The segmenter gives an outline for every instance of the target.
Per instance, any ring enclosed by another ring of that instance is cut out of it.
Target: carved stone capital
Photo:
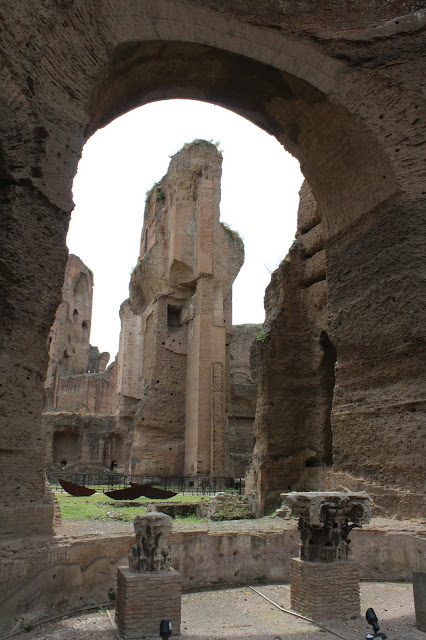
[[[135,541],[129,555],[129,567],[130,571],[142,573],[158,573],[170,569],[171,561],[169,539],[172,529],[172,518],[164,514],[156,512],[152,512],[144,515],[137,516],[134,521],[135,535]]]
[[[350,541],[348,536],[352,528],[361,526],[368,523],[371,517],[370,498],[366,492],[292,492],[281,494],[283,501],[299,519],[299,529],[301,540],[299,547],[300,558],[304,560],[330,562],[346,559],[348,555]]]

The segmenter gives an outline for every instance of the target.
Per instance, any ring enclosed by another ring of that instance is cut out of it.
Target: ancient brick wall
[[[340,2],[309,2],[309,9],[289,3],[228,2],[160,0],[129,5],[101,2],[45,3],[17,0],[2,7],[1,38],[3,59],[0,131],[1,217],[1,329],[0,374],[3,386],[0,411],[3,438],[0,456],[1,509],[0,532],[50,532],[53,508],[43,477],[42,393],[47,363],[46,341],[60,300],[67,254],[65,240],[72,204],[72,183],[85,140],[100,127],[133,108],[159,99],[182,97],[206,100],[231,108],[270,132],[297,158],[322,210],[327,263],[329,338],[338,355],[332,416],[337,468],[357,471],[353,445],[362,444],[361,470],[371,481],[420,489],[424,402],[424,282],[420,266],[424,258],[424,129],[423,60],[424,9],[419,0],[384,2],[362,0],[350,9]],[[378,453],[369,445],[376,441]]]
[[[315,620],[327,620],[335,618],[347,618],[360,615],[359,571],[357,565],[351,561],[329,563],[309,562],[304,562],[297,558],[290,558],[291,608],[296,611]]]
[[[88,372],[88,357],[90,341],[90,331],[92,311],[93,283],[93,275],[86,265],[75,255],[70,255],[68,258],[62,290],[62,300],[56,312],[55,321],[51,328],[48,341],[49,353],[49,363],[45,383],[46,408],[53,408],[56,402],[55,397],[59,377]]]
[[[152,190],[147,199],[141,239],[141,253],[131,278],[129,312],[140,317],[141,367],[138,371],[142,381],[140,388],[141,398],[135,414],[132,453],[133,473],[169,475],[226,475],[226,406],[229,393],[228,352],[231,323],[231,287],[243,261],[243,242],[219,222],[220,183],[222,157],[213,144],[200,140],[188,144],[172,158],[168,173]],[[123,390],[129,377],[129,372],[123,372]]]
[[[46,466],[53,470],[102,470],[109,467],[114,459],[121,471],[126,470],[124,433],[117,434],[117,425],[113,417],[117,410],[117,366],[115,362],[105,371],[110,355],[90,345],[90,326],[92,311],[93,285],[93,274],[78,256],[70,255],[67,263],[61,301],[49,337],[49,361],[45,385],[45,404],[43,416],[43,423],[46,442]],[[89,420],[82,418],[86,415],[92,416]]]
[[[258,490],[262,509],[270,510],[281,491],[319,489],[322,484],[324,471],[332,465],[331,411],[334,383],[334,370],[336,354],[327,332],[327,283],[321,212],[309,186],[305,182],[301,189],[296,240],[285,259],[273,274],[265,296],[266,321],[252,347],[252,367],[257,386],[257,406],[255,428],[256,443],[254,451],[253,472],[256,480],[251,479],[249,484]]]
[[[118,471],[132,471],[139,475],[184,475],[186,453],[196,441],[197,461],[192,473],[200,466],[205,474],[243,476],[251,460],[255,393],[249,370],[249,346],[256,327],[236,327],[233,336],[230,284],[241,261],[242,244],[239,238],[219,223],[220,175],[221,157],[214,145],[201,140],[189,145],[173,159],[169,173],[148,197],[141,237],[141,256],[132,278],[132,300],[124,301],[120,309],[121,326],[119,350],[116,361],[104,372],[106,355],[89,344],[90,330],[84,334],[85,343],[78,342],[80,359],[71,370],[65,370],[54,358],[70,330],[63,310],[73,309],[74,319],[78,316],[78,297],[68,283],[81,280],[83,271],[91,276],[84,315],[91,316],[93,277],[80,260],[73,255],[67,265],[63,299],[51,333],[55,336],[49,366],[53,388],[49,390],[52,406],[48,416],[47,465],[55,470],[66,460],[67,470],[108,468],[107,460],[116,461]],[[120,445],[114,453],[106,440],[105,425],[109,425],[111,443],[118,437]],[[92,415],[93,419],[82,422],[81,415]],[[200,166],[203,175],[196,174]],[[114,415],[114,420],[103,419]]]
[[[276,500],[280,490],[307,490],[344,485],[372,491],[376,512],[386,515],[415,516],[424,509],[423,483],[423,447],[419,445],[422,399],[420,388],[423,377],[415,375],[409,389],[397,391],[395,380],[403,369],[408,373],[407,353],[391,360],[386,369],[386,384],[378,360],[390,349],[396,327],[388,323],[389,333],[383,331],[386,313],[399,303],[400,294],[386,283],[381,292],[367,301],[370,282],[363,280],[363,293],[354,300],[355,281],[363,279],[367,263],[372,263],[380,270],[381,261],[403,251],[390,240],[390,220],[380,222],[375,234],[369,236],[369,250],[351,247],[344,273],[340,271],[341,259],[324,239],[323,214],[308,184],[304,183],[301,190],[296,240],[288,255],[273,275],[265,297],[266,322],[261,331],[265,339],[256,342],[252,352],[252,363],[257,383],[258,399],[255,430],[256,438],[253,472],[248,486],[258,489],[260,509],[269,510]],[[372,338],[367,319],[378,313],[377,298],[383,299],[380,309],[381,323],[375,323],[375,344],[371,343]],[[379,255],[375,255],[374,244],[381,237],[387,238]],[[386,445],[377,446],[376,432],[386,433]],[[411,341],[399,332],[397,340],[400,345]],[[346,312],[341,305],[344,288],[347,302]],[[413,313],[418,302],[411,290]],[[364,318],[359,317],[358,307],[366,308]],[[363,354],[355,362],[355,351]],[[410,261],[417,253],[413,246]],[[347,332],[342,333],[342,325],[347,325]],[[395,222],[392,233],[402,221]],[[399,495],[404,487],[405,500]],[[416,331],[416,323],[407,332]],[[411,287],[408,283],[404,287],[408,292]],[[362,409],[358,402],[363,397]]]
[[[115,416],[90,414],[86,415],[68,412],[44,413],[43,420],[46,436],[46,469],[56,472],[62,471],[66,473],[79,472],[92,472],[109,471],[113,468],[120,472],[128,471],[129,447],[129,434],[128,430],[118,425]]]

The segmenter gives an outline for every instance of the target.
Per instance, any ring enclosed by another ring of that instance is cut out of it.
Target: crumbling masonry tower
[[[229,348],[232,331],[232,284],[243,263],[244,253],[242,240],[219,221],[220,185],[222,157],[214,144],[198,140],[185,147],[172,158],[168,173],[148,194],[138,262],[132,274],[130,286],[130,301],[121,307],[122,335],[128,336],[129,344],[120,344],[121,360],[137,383],[140,400],[135,416],[131,465],[133,474],[223,475],[225,470],[225,444],[226,412],[229,394]],[[124,397],[123,381],[127,378],[119,369],[119,393]],[[126,328],[131,322],[132,332]]]

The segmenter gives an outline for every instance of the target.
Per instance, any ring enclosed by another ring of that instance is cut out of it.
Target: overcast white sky
[[[260,323],[264,320],[263,297],[271,272],[285,256],[295,236],[299,188],[303,180],[298,163],[274,138],[243,118],[220,107],[187,100],[170,100],[150,104],[126,114],[92,136],[85,146],[73,187],[75,205],[67,241],[70,252],[79,256],[94,273],[94,299],[92,321],[91,344],[98,346],[101,351],[110,351],[112,361],[117,351],[120,327],[119,306],[128,296],[130,273],[137,262],[146,193],[167,171],[171,156],[187,142],[200,138],[219,142],[223,153],[221,219],[239,232],[245,243],[245,263],[233,286],[233,324]]]

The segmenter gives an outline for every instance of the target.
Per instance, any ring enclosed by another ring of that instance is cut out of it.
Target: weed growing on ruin
[[[208,520],[207,518],[199,517],[195,515],[188,515],[190,516],[182,517],[177,517],[173,519],[175,522],[180,523],[193,523],[197,524],[205,522],[209,521]]]
[[[193,145],[199,145],[207,147],[215,147],[217,151],[221,154],[223,153],[221,148],[220,147],[220,141],[213,141],[213,139],[208,140],[200,139],[195,139],[190,143],[185,143],[181,149],[176,153],[178,153],[184,149],[188,149]],[[170,158],[175,157],[173,156],[169,156]]]
[[[257,341],[263,343],[269,335],[269,332],[267,331],[261,331],[257,334],[256,339]]]
[[[157,191],[156,196],[157,201],[164,201],[165,199],[165,194],[161,187],[158,187]]]
[[[233,238],[237,238],[241,240],[241,237],[239,233],[235,230],[231,228],[229,224],[225,222],[221,222],[222,227],[228,232],[230,233]]]
[[[145,198],[146,203],[149,199],[156,185],[154,184],[150,189],[146,191]]]

